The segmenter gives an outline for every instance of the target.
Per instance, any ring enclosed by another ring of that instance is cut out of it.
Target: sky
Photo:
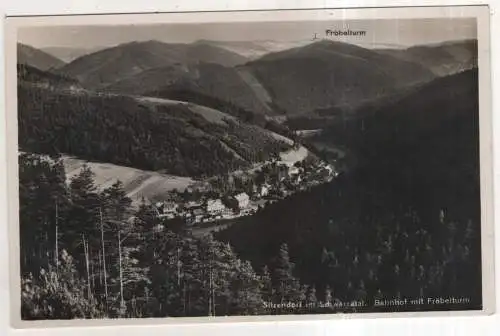
[[[444,41],[477,38],[477,28],[475,19],[461,18],[441,18],[437,19],[400,19],[333,21],[289,22],[214,23],[194,24],[174,24],[103,26],[53,26],[30,28],[23,27],[18,29],[18,42],[30,45],[37,48],[54,47],[65,47],[89,49],[116,45],[133,41],[156,40],[173,43],[190,43],[201,39],[223,41],[257,41],[270,40],[279,42],[296,41],[311,41],[316,32],[318,37],[325,37],[325,29],[338,30],[366,31],[366,36],[334,37],[328,37],[329,39],[361,45],[368,47],[381,47],[385,46],[404,47],[415,45],[438,43]]]

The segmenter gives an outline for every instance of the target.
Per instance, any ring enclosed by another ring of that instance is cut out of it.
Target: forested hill
[[[381,158],[394,156],[394,151],[400,151],[397,156],[406,155],[415,155],[415,150],[426,147],[444,146],[450,149],[462,147],[466,148],[470,151],[476,151],[478,144],[478,72],[476,68],[453,75],[438,79],[429,84],[421,86],[395,99],[363,106],[353,114],[358,117],[353,118],[345,123],[340,121],[326,129],[321,140],[345,146],[351,150],[359,159],[370,163]],[[436,163],[447,162],[438,155]],[[443,148],[443,155],[448,152]],[[427,143],[434,141],[433,146]]]
[[[68,88],[81,88],[80,83],[75,79],[70,77],[57,74],[48,71],[44,71],[32,66],[25,64],[17,64],[17,78],[20,83],[28,84],[32,84],[36,86],[41,86],[49,88],[61,89]]]
[[[468,40],[450,41],[438,44],[414,46],[406,49],[380,49],[375,51],[383,54],[419,64],[429,69],[435,74],[439,76],[445,76],[454,74],[472,68],[477,67],[478,43],[477,38]]]
[[[289,146],[274,138],[271,133],[255,125],[251,125],[228,118],[224,120],[224,114],[216,111],[211,111],[186,104],[154,104],[128,97],[105,95],[96,95],[84,93],[73,94],[20,85],[18,89],[19,113],[19,145],[21,150],[43,154],[64,153],[88,160],[113,163],[146,170],[161,171],[171,174],[185,176],[207,176],[224,173],[246,166],[254,162],[266,160],[270,155],[279,153]],[[223,121],[210,121],[214,115],[222,117]]]
[[[32,66],[45,71],[46,70],[55,69],[64,66],[65,62],[39,49],[21,43],[17,43],[17,63]]]
[[[100,50],[78,58],[61,68],[60,72],[77,78],[88,88],[100,88],[151,69],[169,66],[169,65],[185,67],[202,62],[220,64],[226,66],[231,66],[244,63],[247,59],[240,55],[221,48],[204,44],[163,43],[159,41],[152,40],[148,41],[131,42]]]
[[[429,70],[418,64],[401,60],[388,55],[383,55],[374,51],[345,43],[330,41],[320,41],[301,47],[269,54],[242,66],[256,78],[267,91],[272,98],[273,103],[289,115],[303,115],[319,109],[327,109],[333,106],[354,104],[359,101],[393,93],[402,87],[429,81],[436,77]]]
[[[288,244],[292,260],[297,260],[297,273],[305,283],[316,285],[319,291],[332,288],[338,298],[351,299],[364,292],[371,298],[381,293],[385,297],[470,296],[477,308],[481,303],[480,245],[480,209],[477,70],[471,70],[431,83],[400,101],[381,108],[374,116],[350,125],[350,136],[344,141],[358,154],[367,155],[356,168],[342,175],[331,183],[293,196],[263,209],[252,219],[244,220],[217,234],[218,239],[229,241],[243,258],[252,260],[255,267],[266,264],[284,242]]]
[[[174,64],[145,70],[137,74],[125,77],[103,88],[107,92],[141,95],[152,95],[156,97],[171,98],[172,93],[180,90],[189,92],[196,97],[201,94],[216,99],[228,102],[237,107],[262,115],[271,115],[275,114],[269,106],[270,98],[258,93],[255,86],[259,87],[259,83],[249,74],[234,68],[215,63],[200,62],[195,64]],[[188,100],[191,101],[191,96],[187,96]]]

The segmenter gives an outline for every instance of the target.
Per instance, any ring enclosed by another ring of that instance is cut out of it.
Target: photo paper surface
[[[493,306],[492,231],[489,84],[488,7],[344,10],[300,11],[162,14],[9,18],[7,28],[8,111],[11,209],[13,314],[21,327],[114,321],[152,323],[332,318],[346,314],[360,317],[436,313],[489,313]]]

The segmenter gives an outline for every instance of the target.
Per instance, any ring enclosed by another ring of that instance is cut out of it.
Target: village
[[[164,195],[163,199],[152,202],[159,218],[164,219],[182,218],[187,225],[196,225],[200,223],[210,223],[252,215],[269,204],[276,202],[293,194],[330,181],[339,174],[332,165],[320,160],[307,158],[292,164],[283,162],[276,158],[253,170],[222,176],[217,176],[189,187],[183,191],[172,191]]]

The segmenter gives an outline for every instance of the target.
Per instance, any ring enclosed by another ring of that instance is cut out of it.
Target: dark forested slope
[[[247,63],[243,67],[253,74],[272,97],[274,103],[290,115],[306,114],[318,109],[323,109],[339,105],[355,103],[359,101],[392,93],[395,89],[430,80],[435,77],[430,71],[418,64],[401,60],[388,55],[383,55],[368,49],[344,43],[328,41],[321,41],[306,46],[269,54],[257,60]]]
[[[224,123],[211,122],[204,117],[202,112],[196,114],[186,104],[151,104],[127,97],[106,95],[78,94],[71,94],[22,85],[18,87],[19,106],[19,145],[22,150],[41,153],[66,153],[85,159],[113,163],[148,170],[160,170],[177,175],[201,176],[225,173],[257,161],[265,160],[271,153],[275,154],[286,148],[285,144],[277,140],[267,131],[259,127],[228,119]]]
[[[359,164],[329,184],[292,196],[281,202],[265,208],[253,218],[245,219],[217,235],[221,239],[230,241],[241,255],[260,266],[268,262],[284,241],[289,245],[291,257],[295,260],[302,280],[321,289],[331,288],[339,299],[352,299],[364,295],[371,297],[382,296],[386,298],[456,295],[469,297],[477,307],[481,303],[480,240],[480,222],[478,94],[477,70],[470,70],[429,84],[398,102],[394,102],[351,124],[347,133],[335,135],[337,140],[344,138],[344,144],[360,157]]]
[[[80,83],[76,79],[46,71],[41,70],[35,67],[33,67],[27,64],[17,64],[17,76],[18,82],[26,84],[32,84],[36,86],[42,86],[42,87],[59,89],[66,88],[81,88]]]
[[[118,81],[105,87],[106,91],[117,93],[152,96],[166,98],[173,98],[172,91],[190,91],[196,97],[200,94],[228,102],[240,108],[262,115],[273,114],[266,101],[262,100],[251,86],[235,68],[223,66],[215,63],[199,63],[186,65],[177,64],[146,70]],[[188,95],[186,101],[192,101]]]

